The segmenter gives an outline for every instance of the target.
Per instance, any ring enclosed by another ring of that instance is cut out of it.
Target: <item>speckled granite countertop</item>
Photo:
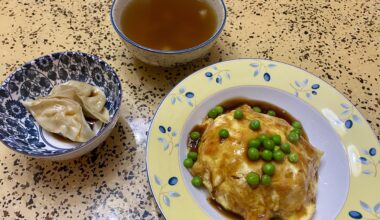
[[[0,79],[4,80],[7,75],[24,62],[40,55],[58,51],[80,51],[98,55],[114,67],[122,80],[124,92],[121,117],[115,129],[104,145],[79,159],[65,162],[54,162],[32,159],[14,153],[1,145],[0,152],[0,218],[39,219],[107,219],[161,219],[148,185],[145,164],[145,144],[147,131],[154,112],[161,100],[175,84],[192,72],[205,66],[220,61],[243,57],[267,58],[292,64],[310,71],[334,86],[354,103],[368,120],[378,137],[380,133],[380,4],[376,1],[341,1],[335,2],[307,0],[280,1],[276,0],[240,1],[230,0],[226,2],[229,14],[225,29],[217,43],[209,55],[201,60],[179,67],[168,69],[147,66],[131,57],[112,27],[109,18],[111,0],[35,0],[0,0]]]

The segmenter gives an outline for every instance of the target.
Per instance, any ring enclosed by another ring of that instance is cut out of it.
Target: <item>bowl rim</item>
[[[203,47],[213,42],[220,34],[222,32],[226,22],[227,16],[227,11],[226,6],[224,2],[224,0],[217,0],[221,2],[223,11],[223,16],[221,24],[210,38],[200,44],[197,45],[193,47],[179,50],[169,50],[169,51],[153,49],[142,45],[137,43],[126,36],[119,28],[116,24],[114,16],[114,12],[115,6],[117,0],[113,0],[110,12],[110,19],[113,27],[118,34],[123,40],[140,49],[150,52],[160,54],[181,54],[194,51]]]
[[[121,92],[117,95],[120,99],[120,103],[117,107],[114,115],[109,122],[105,125],[103,130],[98,133],[92,138],[88,141],[79,146],[60,153],[55,153],[47,155],[31,154],[21,151],[19,151],[14,148],[6,143],[1,139],[0,140],[1,143],[8,148],[13,151],[30,157],[37,158],[58,158],[61,156],[71,154],[82,150],[92,144],[108,130],[113,123],[112,122],[119,117],[120,113],[121,106],[123,93],[122,90],[122,85],[120,80],[115,70],[106,62],[102,59],[95,55],[90,54],[78,51],[62,51],[60,52],[55,52],[47,54],[42,55],[38,57],[25,62],[8,75],[5,80],[1,83],[0,87],[5,86],[10,80],[12,76],[24,66],[31,63],[36,60],[37,60],[46,56],[50,56],[54,54],[66,54],[68,53],[79,54],[82,56],[87,56],[91,57],[99,62],[103,62],[107,68],[111,70],[111,73],[115,76],[118,86],[118,90]]]

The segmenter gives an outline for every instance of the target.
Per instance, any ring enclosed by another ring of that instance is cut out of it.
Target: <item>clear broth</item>
[[[215,12],[210,5],[202,0],[132,0],[125,9],[122,14],[121,25],[122,32],[129,38],[140,45],[150,48],[160,50],[178,50],[190,48],[200,44],[206,41],[213,35],[216,30],[217,22],[217,17]]]

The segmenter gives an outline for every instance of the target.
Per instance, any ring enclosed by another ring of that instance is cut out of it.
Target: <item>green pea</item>
[[[258,120],[252,120],[251,122],[250,120],[250,125],[249,125],[252,130],[259,130],[260,128],[260,121]]]
[[[275,171],[275,167],[274,164],[270,163],[265,163],[262,167],[262,172],[267,175],[271,176],[273,175]]]
[[[197,187],[201,187],[203,184],[202,178],[199,176],[194,176],[191,181],[193,186]]]
[[[238,109],[234,111],[234,118],[238,120],[242,119],[243,117],[243,112],[239,109]]]
[[[224,112],[224,108],[221,106],[216,106],[215,109],[217,111],[218,115],[222,114]]]
[[[292,127],[298,129],[302,129],[302,126],[300,122],[299,121],[296,121],[292,122]]]
[[[272,151],[266,149],[264,150],[263,151],[261,156],[263,160],[267,161],[271,161],[273,156],[273,155]]]
[[[290,144],[286,143],[284,143],[281,145],[281,149],[284,153],[289,154],[290,152]]]
[[[255,106],[251,109],[254,109],[252,110],[258,113],[261,113],[262,111],[260,107]]]
[[[278,146],[275,146],[273,152],[280,151],[282,149]]]
[[[273,134],[272,139],[276,145],[281,145],[281,140],[282,142],[281,137],[280,135],[274,135]]]
[[[267,135],[263,134],[262,133],[259,137],[259,139],[261,142],[261,143],[265,142],[263,141],[269,139],[269,137]]]
[[[261,143],[262,142],[258,139],[250,139],[248,143],[248,146],[251,148],[259,148],[259,147]]]
[[[269,186],[271,183],[271,177],[269,175],[263,174],[265,175],[262,175],[261,179],[261,183],[265,186]]]
[[[285,154],[281,151],[276,151],[273,153],[273,157],[275,161],[283,161],[285,156]]]
[[[201,134],[199,132],[195,131],[194,131],[190,133],[190,138],[193,140],[198,140],[201,136]]]
[[[229,133],[228,130],[224,129],[221,129],[219,132],[219,134],[220,138],[224,138],[224,139],[229,137]]]
[[[276,116],[276,112],[272,110],[270,110],[266,113],[271,116]]]
[[[299,140],[300,136],[295,132],[293,131],[289,133],[287,138],[290,142],[295,143]]]
[[[215,119],[218,115],[218,113],[217,109],[214,108],[212,109],[208,112],[208,117],[211,118]]]
[[[264,140],[263,144],[265,149],[272,150],[273,150],[275,146],[275,142],[274,141],[270,139],[265,139],[267,140]]]
[[[299,157],[297,153],[293,152],[288,155],[288,160],[293,163],[296,163],[299,159]]]
[[[259,185],[260,181],[260,177],[257,173],[253,172],[251,172],[247,174],[246,179],[247,183],[251,186],[255,186]]]
[[[302,129],[299,129],[295,128],[290,131],[292,132],[294,132],[297,133],[300,137],[302,133]]]
[[[196,161],[198,156],[198,154],[199,153],[192,151],[187,154],[187,158],[189,158],[193,160],[194,161]]]
[[[259,153],[258,149],[252,147],[248,149],[248,158],[253,161],[257,161],[258,160],[260,156],[259,157]]]
[[[191,158],[187,158],[183,161],[183,165],[187,168],[191,168],[192,167],[194,163],[192,159]]]

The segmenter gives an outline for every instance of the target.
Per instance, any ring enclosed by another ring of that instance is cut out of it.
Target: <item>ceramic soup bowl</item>
[[[166,67],[188,62],[201,57],[205,55],[210,49],[214,44],[216,40],[222,31],[226,20],[226,8],[224,4],[223,0],[205,0],[205,2],[209,4],[216,13],[217,19],[217,27],[213,35],[209,39],[202,43],[194,47],[181,50],[174,50],[170,51],[158,50],[146,47],[133,41],[121,31],[121,22],[123,10],[128,6],[132,0],[114,0],[111,10],[111,21],[114,28],[126,45],[128,49],[135,57],[144,62],[148,64],[158,66],[162,66]]]

